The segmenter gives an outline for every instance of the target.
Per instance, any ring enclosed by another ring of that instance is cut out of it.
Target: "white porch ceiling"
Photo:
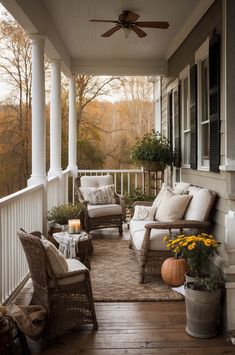
[[[27,32],[45,34],[47,39],[46,46],[46,51],[51,59],[61,58],[63,62],[63,69],[66,74],[77,73],[104,75],[159,75],[167,73],[167,60],[173,53],[215,0],[81,0],[1,0],[1,2]],[[140,39],[133,31],[127,39],[120,30],[108,38],[102,38],[100,35],[112,27],[112,23],[92,23],[88,20],[92,18],[101,19],[111,19],[116,20],[123,10],[130,10],[136,12],[140,15],[140,21],[168,21],[170,26],[167,30],[144,28],[148,35]]]

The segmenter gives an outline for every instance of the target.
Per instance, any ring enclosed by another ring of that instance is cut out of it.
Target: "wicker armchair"
[[[107,228],[117,227],[119,230],[119,234],[122,235],[123,231],[122,225],[125,218],[125,205],[124,198],[118,194],[114,193],[115,203],[95,205],[90,204],[89,202],[85,200],[81,191],[80,187],[97,188],[104,187],[108,185],[113,185],[113,177],[111,175],[107,175],[103,176],[88,176],[76,177],[74,181],[75,193],[79,201],[84,204],[85,212],[84,221],[86,233],[92,230]]]
[[[92,324],[94,329],[98,328],[96,316],[93,301],[92,291],[90,281],[89,271],[85,266],[75,259],[71,259],[77,266],[74,271],[67,271],[64,275],[60,276],[55,275],[52,269],[51,264],[37,231],[36,235],[28,234],[22,231],[17,232],[23,247],[28,263],[33,283],[34,291],[31,304],[39,304],[45,307],[48,312],[48,316],[45,335],[46,340],[50,340],[55,337],[67,331],[67,330],[87,324]]]
[[[144,284],[145,276],[148,275],[160,275],[162,263],[169,257],[172,256],[172,251],[166,250],[166,246],[163,240],[163,236],[168,234],[170,236],[177,233],[188,233],[192,231],[195,233],[207,230],[210,224],[209,219],[210,213],[217,195],[212,191],[208,191],[210,196],[208,204],[204,207],[206,211],[203,220],[180,220],[172,222],[164,222],[164,223],[156,221],[146,222],[143,230],[137,232],[138,236],[134,235],[130,230],[130,243],[129,247],[134,249],[139,263],[139,282]],[[153,238],[160,240],[164,248],[153,248],[154,241]],[[151,203],[144,201],[139,201],[134,204],[137,205],[151,206]],[[142,231],[141,247],[138,247],[140,240],[136,240],[140,235]],[[157,237],[152,235],[155,233],[158,234]]]

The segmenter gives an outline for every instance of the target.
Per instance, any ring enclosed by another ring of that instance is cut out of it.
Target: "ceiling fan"
[[[140,16],[137,14],[133,12],[126,10],[119,15],[118,20],[107,20],[95,19],[91,19],[90,22],[98,22],[115,23],[115,26],[113,27],[109,30],[101,35],[103,37],[109,37],[116,32],[122,28],[127,35],[131,30],[135,32],[139,37],[143,37],[147,36],[147,33],[143,31],[140,27],[151,28],[155,28],[166,29],[169,27],[169,23],[167,22],[146,21],[142,22],[137,21]]]

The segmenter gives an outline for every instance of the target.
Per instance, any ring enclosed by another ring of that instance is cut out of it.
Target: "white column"
[[[48,174],[49,177],[58,176],[62,175],[61,162],[61,64],[60,60],[51,60],[51,88],[50,111],[50,168]]]
[[[32,45],[32,173],[31,177],[28,181],[28,186],[44,183],[46,179],[46,152],[45,109],[45,83],[44,60],[44,50],[45,40],[44,36],[37,34],[31,35]]]
[[[77,173],[77,135],[76,114],[76,91],[75,76],[71,76],[69,79],[69,141],[68,146],[69,150],[68,155],[68,161],[69,159],[68,167],[67,169],[71,170],[74,175],[78,174]]]

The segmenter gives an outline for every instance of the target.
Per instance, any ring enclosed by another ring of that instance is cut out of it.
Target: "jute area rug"
[[[134,250],[128,249],[128,241],[122,240],[93,239],[94,253],[91,258],[91,268],[90,272],[92,289],[93,293],[94,301],[99,302],[114,302],[159,301],[177,301],[182,300],[185,298],[178,293],[172,290],[169,286],[165,285],[160,276],[147,277],[145,284],[138,284],[138,262]]]

